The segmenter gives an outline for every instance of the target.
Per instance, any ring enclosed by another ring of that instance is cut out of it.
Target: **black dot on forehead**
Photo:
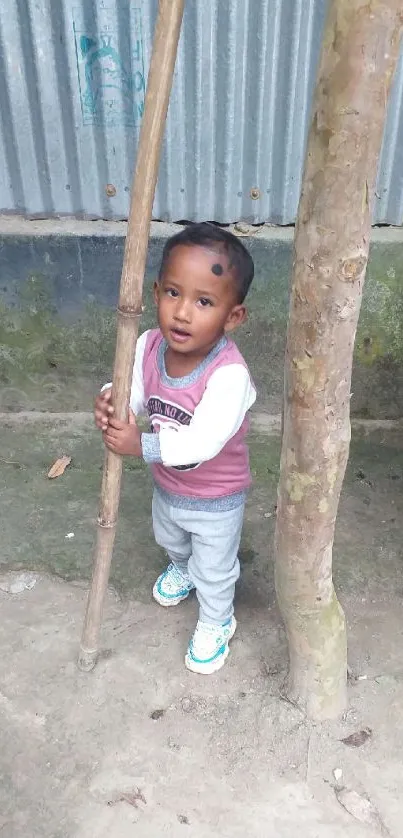
[[[216,263],[214,264],[213,264],[211,269],[213,273],[214,274],[218,276],[222,275],[224,271],[224,270],[221,264],[220,263]]]

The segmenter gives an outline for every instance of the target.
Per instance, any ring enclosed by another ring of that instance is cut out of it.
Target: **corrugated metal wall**
[[[187,0],[153,217],[165,220],[212,220],[227,223],[242,219],[252,222],[291,223],[295,220],[312,90],[327,0]],[[131,177],[144,100],[144,83],[147,73],[158,0],[0,0],[0,211],[22,213],[34,216],[70,215],[119,219],[127,217]],[[377,189],[376,222],[403,224],[403,63],[401,59],[390,105]]]

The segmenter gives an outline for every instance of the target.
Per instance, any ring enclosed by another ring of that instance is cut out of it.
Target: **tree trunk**
[[[345,616],[334,591],[332,579],[332,549],[339,498],[349,453],[350,429],[349,407],[353,350],[368,256],[373,198],[389,88],[396,64],[403,17],[401,0],[332,0],[326,27],[314,103],[294,245],[294,259],[285,366],[284,416],[276,534],[276,591],[288,638],[290,666],[284,694],[315,720],[336,717],[346,706],[347,657]]]

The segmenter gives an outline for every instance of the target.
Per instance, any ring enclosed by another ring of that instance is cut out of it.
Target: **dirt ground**
[[[149,511],[151,487],[148,471],[134,464],[126,470],[111,586],[106,603],[101,658],[95,671],[87,676],[75,668],[90,569],[103,452],[88,416],[2,417],[0,452],[0,490],[3,514],[0,550],[0,588],[5,589],[29,571],[26,581],[36,585],[18,594],[0,590],[2,621],[0,693],[0,838],[160,838],[167,837],[221,838],[369,838],[377,834],[400,838],[403,809],[403,724],[402,511],[403,451],[401,431],[381,430],[354,438],[335,542],[335,582],[348,619],[351,676],[348,713],[340,722],[318,726],[308,723],[298,710],[280,698],[286,667],[286,643],[274,599],[272,545],[279,438],[255,432],[251,447],[255,481],[248,507],[241,557],[243,570],[235,607],[239,625],[227,666],[214,676],[205,678],[186,672],[182,659],[197,616],[194,598],[175,609],[163,610],[151,601],[150,588],[165,559],[152,540]],[[338,783],[369,799],[380,815],[374,827],[358,821],[341,806],[336,797],[334,769],[342,770]],[[50,482],[46,477],[48,466],[63,452],[74,458],[64,476]],[[366,727],[373,733],[360,748],[349,747],[340,740]]]

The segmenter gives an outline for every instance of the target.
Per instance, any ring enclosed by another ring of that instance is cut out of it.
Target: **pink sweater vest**
[[[172,386],[176,379],[168,379],[160,368],[162,336],[160,330],[152,330],[148,336],[144,355],[143,368],[145,402],[153,432],[158,433],[160,426],[167,423],[174,428],[178,428],[182,425],[189,425],[196,407],[202,399],[209,379],[216,369],[233,364],[240,364],[246,368],[245,361],[233,341],[228,340],[206,367],[202,367],[199,374],[185,383],[183,387]],[[155,484],[168,493],[192,498],[215,499],[245,491],[251,484],[248,450],[245,439],[249,424],[246,416],[241,427],[226,444],[216,457],[200,464],[194,463],[188,466],[168,467],[158,464],[151,465]]]

